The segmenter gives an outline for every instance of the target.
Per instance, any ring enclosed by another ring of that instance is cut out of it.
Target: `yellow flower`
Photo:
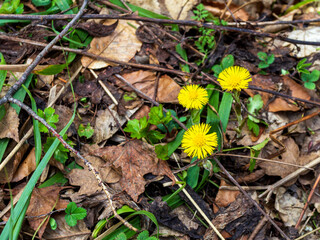
[[[200,86],[196,85],[188,85],[182,88],[178,96],[179,103],[183,106],[189,109],[201,109],[204,105],[208,103],[208,94],[206,90]]]
[[[210,130],[211,126],[207,124],[202,123],[200,124],[194,125],[185,132],[182,141],[182,148],[184,148],[184,152],[189,156],[193,157],[197,156],[200,159],[206,158],[207,156],[212,154],[214,150],[218,145],[218,141],[217,134],[214,132],[210,134],[208,134],[209,130]]]
[[[250,81],[252,81],[251,75],[247,69],[239,66],[232,66],[225,69],[219,74],[218,79],[219,82],[222,88],[222,89],[230,91],[234,90],[241,91],[239,90],[244,89],[248,88],[248,85]]]

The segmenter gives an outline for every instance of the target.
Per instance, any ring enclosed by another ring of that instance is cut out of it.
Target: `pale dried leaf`
[[[104,37],[95,38],[91,41],[90,48],[87,52],[91,53],[116,60],[121,61],[127,62],[140,50],[142,43],[138,39],[135,34],[135,30],[130,24],[137,27],[137,23],[134,21],[120,20],[116,29],[110,36]],[[103,61],[93,60],[91,58],[84,56],[81,60],[83,66],[92,69],[100,69],[111,65]],[[108,25],[112,24],[115,20],[108,20],[103,24]]]
[[[295,226],[298,221],[299,218],[301,213],[304,206],[304,202],[302,200],[302,196],[297,198],[296,194],[293,195],[288,192],[286,192],[286,188],[280,187],[275,190],[276,197],[275,202],[275,209],[278,210],[280,218],[281,218],[284,223],[284,225],[288,227],[293,226]],[[311,211],[307,208],[307,210],[305,214],[304,215],[302,220],[304,220],[310,215]],[[301,195],[301,190],[297,188],[298,194],[299,195]]]
[[[123,125],[127,120],[125,116],[120,116],[115,109],[115,105],[111,105],[108,109],[98,111],[95,123],[94,132],[93,138],[95,143],[100,143],[100,142],[108,139],[114,135],[119,129],[119,124]],[[127,110],[125,114],[126,114],[127,117],[131,117],[139,108],[140,107],[137,107],[131,110]]]
[[[18,130],[19,124],[19,118],[15,109],[10,106],[9,104],[5,104],[6,113],[2,120],[0,122],[0,139],[5,138],[10,138],[16,141],[17,142],[19,142],[19,134]]]

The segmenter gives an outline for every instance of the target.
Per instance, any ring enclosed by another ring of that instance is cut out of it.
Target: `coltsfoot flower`
[[[235,90],[240,91],[247,88],[250,81],[252,81],[251,75],[247,69],[239,66],[232,66],[225,69],[219,74],[218,79],[219,82],[222,88],[223,89],[229,91]]]
[[[189,156],[194,157],[198,157],[199,159],[203,159],[212,154],[215,149],[218,145],[218,140],[217,135],[215,132],[208,134],[209,130],[210,130],[211,126],[207,124],[202,123],[200,124],[194,125],[185,132],[182,141],[182,148],[184,148],[184,152]]]
[[[183,106],[189,109],[196,109],[200,110],[204,105],[208,103],[208,94],[206,90],[202,87],[197,85],[188,85],[182,88],[178,96],[179,103]]]

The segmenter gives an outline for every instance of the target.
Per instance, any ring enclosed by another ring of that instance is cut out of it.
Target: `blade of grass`
[[[42,149],[41,138],[41,136],[39,128],[39,124],[38,120],[33,119],[34,138],[35,140],[35,153],[36,165],[37,167],[40,161]],[[37,108],[36,103],[29,90],[23,84],[22,86],[29,96],[30,100],[31,100],[32,110],[35,112],[37,112]]]
[[[0,239],[4,240],[8,239],[10,230],[13,228],[11,222],[12,221],[15,227],[19,227],[16,224],[21,214],[23,214],[23,209],[27,204],[28,199],[31,195],[34,188],[36,184],[44,169],[48,163],[54,152],[60,143],[59,139],[55,139],[55,140],[39,164],[35,171],[31,177],[22,194],[13,211],[13,215],[9,218],[10,221],[8,221],[0,236]],[[72,123],[74,119],[76,111],[75,110],[71,118],[68,123],[59,134],[62,136],[64,135]]]
[[[224,92],[219,108],[218,114],[219,114],[223,129],[224,133],[226,130],[229,119],[231,108],[233,100],[233,99],[232,95],[228,92]]]

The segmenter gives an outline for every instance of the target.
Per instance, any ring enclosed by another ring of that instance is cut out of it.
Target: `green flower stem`
[[[202,110],[192,109],[191,112],[191,117],[193,124],[199,124],[200,122],[200,115]]]

